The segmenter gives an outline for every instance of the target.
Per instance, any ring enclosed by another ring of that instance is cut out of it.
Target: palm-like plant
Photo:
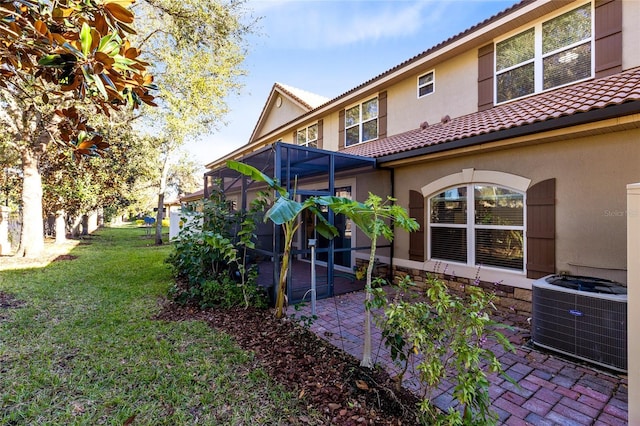
[[[249,177],[255,181],[264,183],[277,193],[277,199],[264,215],[264,221],[270,220],[276,225],[281,226],[284,234],[283,252],[275,306],[276,310],[275,317],[280,319],[284,314],[284,305],[287,281],[287,276],[289,268],[292,243],[300,224],[298,218],[303,211],[308,210],[318,218],[316,229],[325,238],[331,239],[338,235],[337,229],[325,219],[318,208],[319,199],[324,197],[311,197],[302,202],[295,200],[295,193],[291,194],[277,182],[252,166],[234,161],[227,161],[227,168],[237,171]]]

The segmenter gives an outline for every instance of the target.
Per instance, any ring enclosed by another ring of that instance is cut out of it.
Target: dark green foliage
[[[256,280],[257,275],[253,267],[248,265],[248,250],[254,248],[255,211],[245,214],[231,210],[222,192],[214,191],[213,195],[203,203],[202,211],[189,211],[183,217],[183,226],[174,244],[174,249],[166,261],[172,266],[177,282],[170,292],[171,297],[179,303],[196,303],[203,307],[219,307],[247,306],[265,307],[266,303],[263,290],[257,287]]]

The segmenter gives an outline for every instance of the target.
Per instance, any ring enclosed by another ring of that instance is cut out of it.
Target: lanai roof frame
[[[298,196],[313,196],[334,195],[336,173],[347,170],[366,169],[376,170],[377,166],[377,159],[368,157],[364,157],[332,151],[280,142],[276,142],[236,160],[251,165],[266,175],[274,179],[291,194]],[[258,185],[247,177],[226,167],[221,167],[205,173],[205,180],[204,199],[210,196],[213,179],[220,179],[221,189],[224,193],[235,190],[239,191],[241,195],[239,207],[242,211],[247,209],[247,191]],[[270,255],[274,262],[273,275],[273,285],[277,288],[280,260],[283,252],[280,232],[276,232],[276,225],[274,225],[272,251],[257,250],[263,254]],[[333,296],[334,270],[334,242],[329,239],[327,270],[328,296]],[[300,180],[314,179],[315,181],[326,178],[326,188],[321,190],[303,190],[296,187]],[[289,303],[294,303],[292,295],[292,285],[287,285]],[[329,209],[328,214],[329,223],[334,224],[334,213]],[[301,254],[306,250],[298,250],[291,254]]]

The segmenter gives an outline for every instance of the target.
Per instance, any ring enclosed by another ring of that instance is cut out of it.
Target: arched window
[[[473,265],[479,265],[524,271],[524,232],[525,198],[523,192],[491,184],[473,183],[448,188],[429,197],[428,206],[429,235],[428,240],[429,259]]]

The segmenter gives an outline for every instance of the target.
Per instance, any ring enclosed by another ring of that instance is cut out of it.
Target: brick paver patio
[[[529,330],[515,327],[513,331],[503,332],[516,347],[516,353],[506,352],[499,345],[493,348],[509,376],[517,382],[517,386],[496,375],[491,376],[491,387],[492,407],[499,415],[501,425],[628,425],[628,384],[626,376],[604,371],[587,365],[570,361],[551,353],[541,351],[528,345]],[[356,357],[361,358],[363,337],[364,292],[360,291],[317,301],[316,307],[317,318],[311,326],[311,330],[324,339]],[[374,362],[385,367],[393,377],[400,370],[392,362],[388,351],[381,340],[381,332],[373,330],[373,352]],[[451,392],[453,384],[432,391],[432,402],[445,411],[454,403]],[[412,371],[407,371],[405,386],[414,391],[421,391]],[[310,315],[310,305],[306,304],[295,315]],[[514,325],[512,321],[505,319],[503,323]],[[291,307],[289,313],[294,313]]]

